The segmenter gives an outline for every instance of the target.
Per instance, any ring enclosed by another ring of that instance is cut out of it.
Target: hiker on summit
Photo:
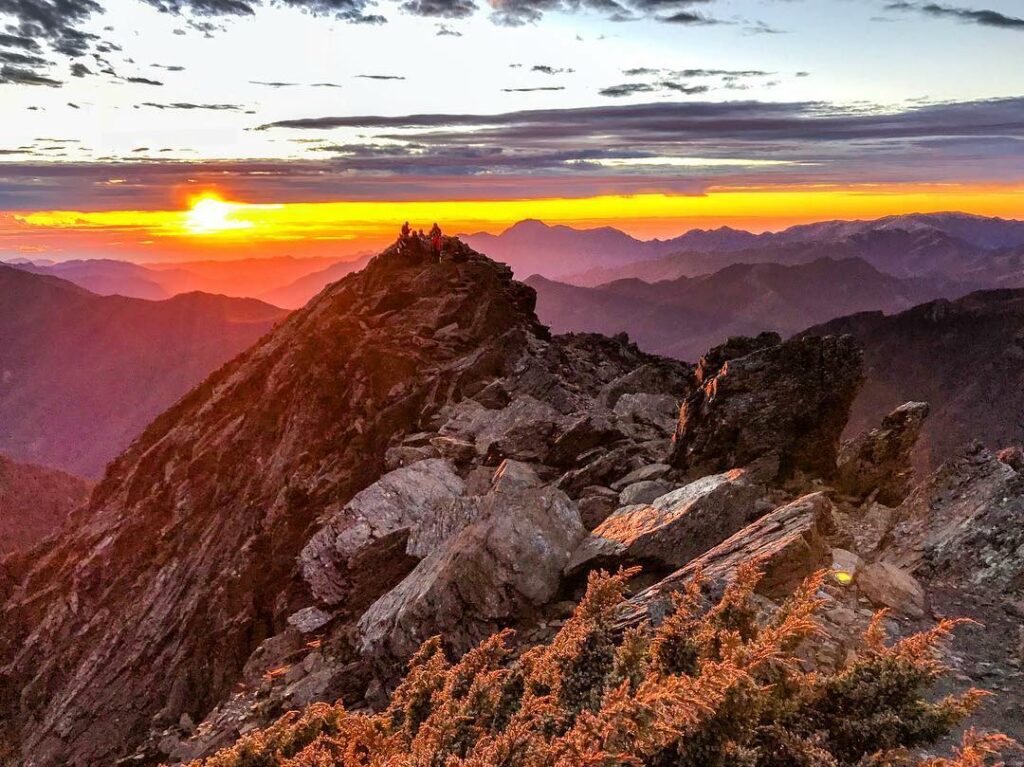
[[[430,236],[431,248],[434,259],[439,261],[442,248],[442,233],[440,228],[436,222],[435,222],[429,234]]]

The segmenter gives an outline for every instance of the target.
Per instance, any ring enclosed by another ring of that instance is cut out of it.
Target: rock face
[[[527,607],[542,607],[557,594],[563,570],[571,552],[585,534],[575,506],[563,492],[536,482],[507,489],[497,488],[479,500],[480,519],[466,528],[441,549],[424,559],[401,584],[377,601],[361,618],[358,628],[361,653],[394,675],[427,638],[440,634],[451,651],[461,654],[508,622]]]
[[[586,541],[574,552],[568,568],[571,573],[583,568],[620,563],[642,563],[660,568],[678,568],[715,546],[764,512],[759,502],[765,490],[740,470],[702,478],[661,496],[647,505],[626,505],[616,511],[597,527]]]
[[[863,434],[842,446],[838,459],[837,488],[850,495],[862,498],[874,493],[877,501],[888,506],[898,506],[906,497],[912,488],[913,468],[911,464],[911,455],[929,412],[929,404],[920,402],[907,402],[885,417],[879,427]]]
[[[0,558],[13,551],[27,549],[57,530],[71,511],[85,502],[91,487],[90,483],[61,471],[38,466],[17,463],[0,455]]]
[[[855,342],[849,337],[811,337],[763,347],[745,356],[731,357],[746,350],[712,350],[695,372],[699,387],[682,405],[670,463],[694,477],[744,466],[762,458],[778,462],[777,478],[784,479],[798,472],[828,478],[835,473],[838,444],[851,404],[862,381],[861,354]]]
[[[416,237],[388,249],[365,268],[328,288],[248,352],[210,377],[155,422],[110,468],[88,504],[50,549],[25,571],[0,575],[0,715],[18,767],[106,765],[129,753],[138,764],[162,762],[170,751],[186,753],[180,721],[202,722],[207,744],[231,736],[232,723],[255,703],[268,716],[317,694],[336,697],[366,676],[349,667],[360,655],[347,640],[360,614],[426,560],[440,567],[430,582],[441,604],[440,584],[451,577],[433,555],[472,561],[467,526],[488,555],[506,563],[529,550],[558,573],[575,543],[569,521],[562,528],[564,554],[549,560],[530,548],[505,550],[472,522],[486,508],[472,499],[490,492],[491,475],[507,457],[529,462],[546,487],[527,491],[551,500],[544,508],[579,521],[572,503],[588,485],[602,487],[665,455],[666,427],[611,410],[624,396],[684,397],[689,376],[685,365],[642,354],[625,340],[582,335],[552,339],[533,313],[534,291],[512,280],[510,271],[448,238],[439,262]],[[506,568],[495,586],[512,588],[504,609],[512,612],[547,593],[525,573]],[[529,529],[556,535],[525,499],[506,506]],[[246,665],[257,650],[268,663],[265,679],[238,693]],[[300,633],[311,626],[324,648],[313,658]],[[492,520],[499,539],[516,533],[516,518]],[[497,485],[514,486],[516,472],[509,463]],[[480,627],[496,620],[482,604]]]
[[[700,570],[709,587],[719,590],[734,577],[737,566],[758,559],[765,574],[758,589],[770,596],[785,595],[810,574],[828,565],[831,553],[828,538],[835,530],[831,515],[832,505],[824,494],[816,493],[798,499],[775,510],[732,536],[656,584],[640,592],[631,599],[621,618],[622,626],[633,625],[649,619],[657,624],[670,608],[672,594],[683,589]]]
[[[895,563],[923,579],[968,583],[1000,590],[1020,590],[1024,581],[1024,477],[976,444],[956,459],[946,463],[913,492],[896,511],[896,520],[881,554],[882,559]]]

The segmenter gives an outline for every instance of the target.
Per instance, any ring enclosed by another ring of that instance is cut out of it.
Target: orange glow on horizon
[[[869,219],[898,214],[955,211],[1017,219],[1024,210],[1024,185],[942,184],[930,185],[898,184],[843,187],[817,186],[747,188],[714,188],[701,195],[650,194],[501,200],[374,201],[255,204],[234,201],[225,193],[209,191],[190,200],[186,210],[42,211],[9,216],[15,227],[6,226],[0,217],[0,239],[31,241],[37,235],[102,237],[119,246],[160,243],[194,252],[209,248],[216,250],[292,247],[300,242],[315,246],[388,242],[405,219],[419,227],[438,221],[449,232],[499,231],[524,218],[581,227],[611,225],[641,237],[674,236],[692,228],[728,225],[760,231],[828,219]]]

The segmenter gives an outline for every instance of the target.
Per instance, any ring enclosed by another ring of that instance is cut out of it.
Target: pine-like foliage
[[[513,659],[508,630],[497,634],[453,664],[446,659],[439,637],[426,642],[411,662],[409,673],[393,694],[389,708],[378,714],[349,713],[340,705],[320,704],[290,715],[192,767],[858,767],[912,764],[907,750],[934,743],[964,719],[982,700],[979,690],[929,703],[924,694],[944,669],[936,657],[936,646],[956,625],[950,621],[890,645],[885,642],[880,614],[865,635],[864,650],[841,670],[831,673],[807,671],[794,652],[818,630],[813,618],[823,575],[813,576],[769,619],[758,613],[754,591],[761,574],[754,565],[742,568],[716,607],[703,611],[699,578],[677,599],[675,611],[656,630],[645,626],[622,633],[616,630],[616,617],[630,573],[591,575],[587,595],[550,645],[533,647]],[[1006,741],[970,733],[954,759],[924,762],[921,767],[971,767],[984,764]]]

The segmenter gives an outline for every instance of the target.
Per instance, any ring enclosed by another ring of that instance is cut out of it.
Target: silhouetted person
[[[430,232],[430,237],[432,253],[435,259],[439,261],[442,248],[442,233],[440,228],[436,222],[435,222]]]
[[[401,228],[400,239],[404,242],[408,241],[411,234],[411,230],[408,221],[406,221]]]

